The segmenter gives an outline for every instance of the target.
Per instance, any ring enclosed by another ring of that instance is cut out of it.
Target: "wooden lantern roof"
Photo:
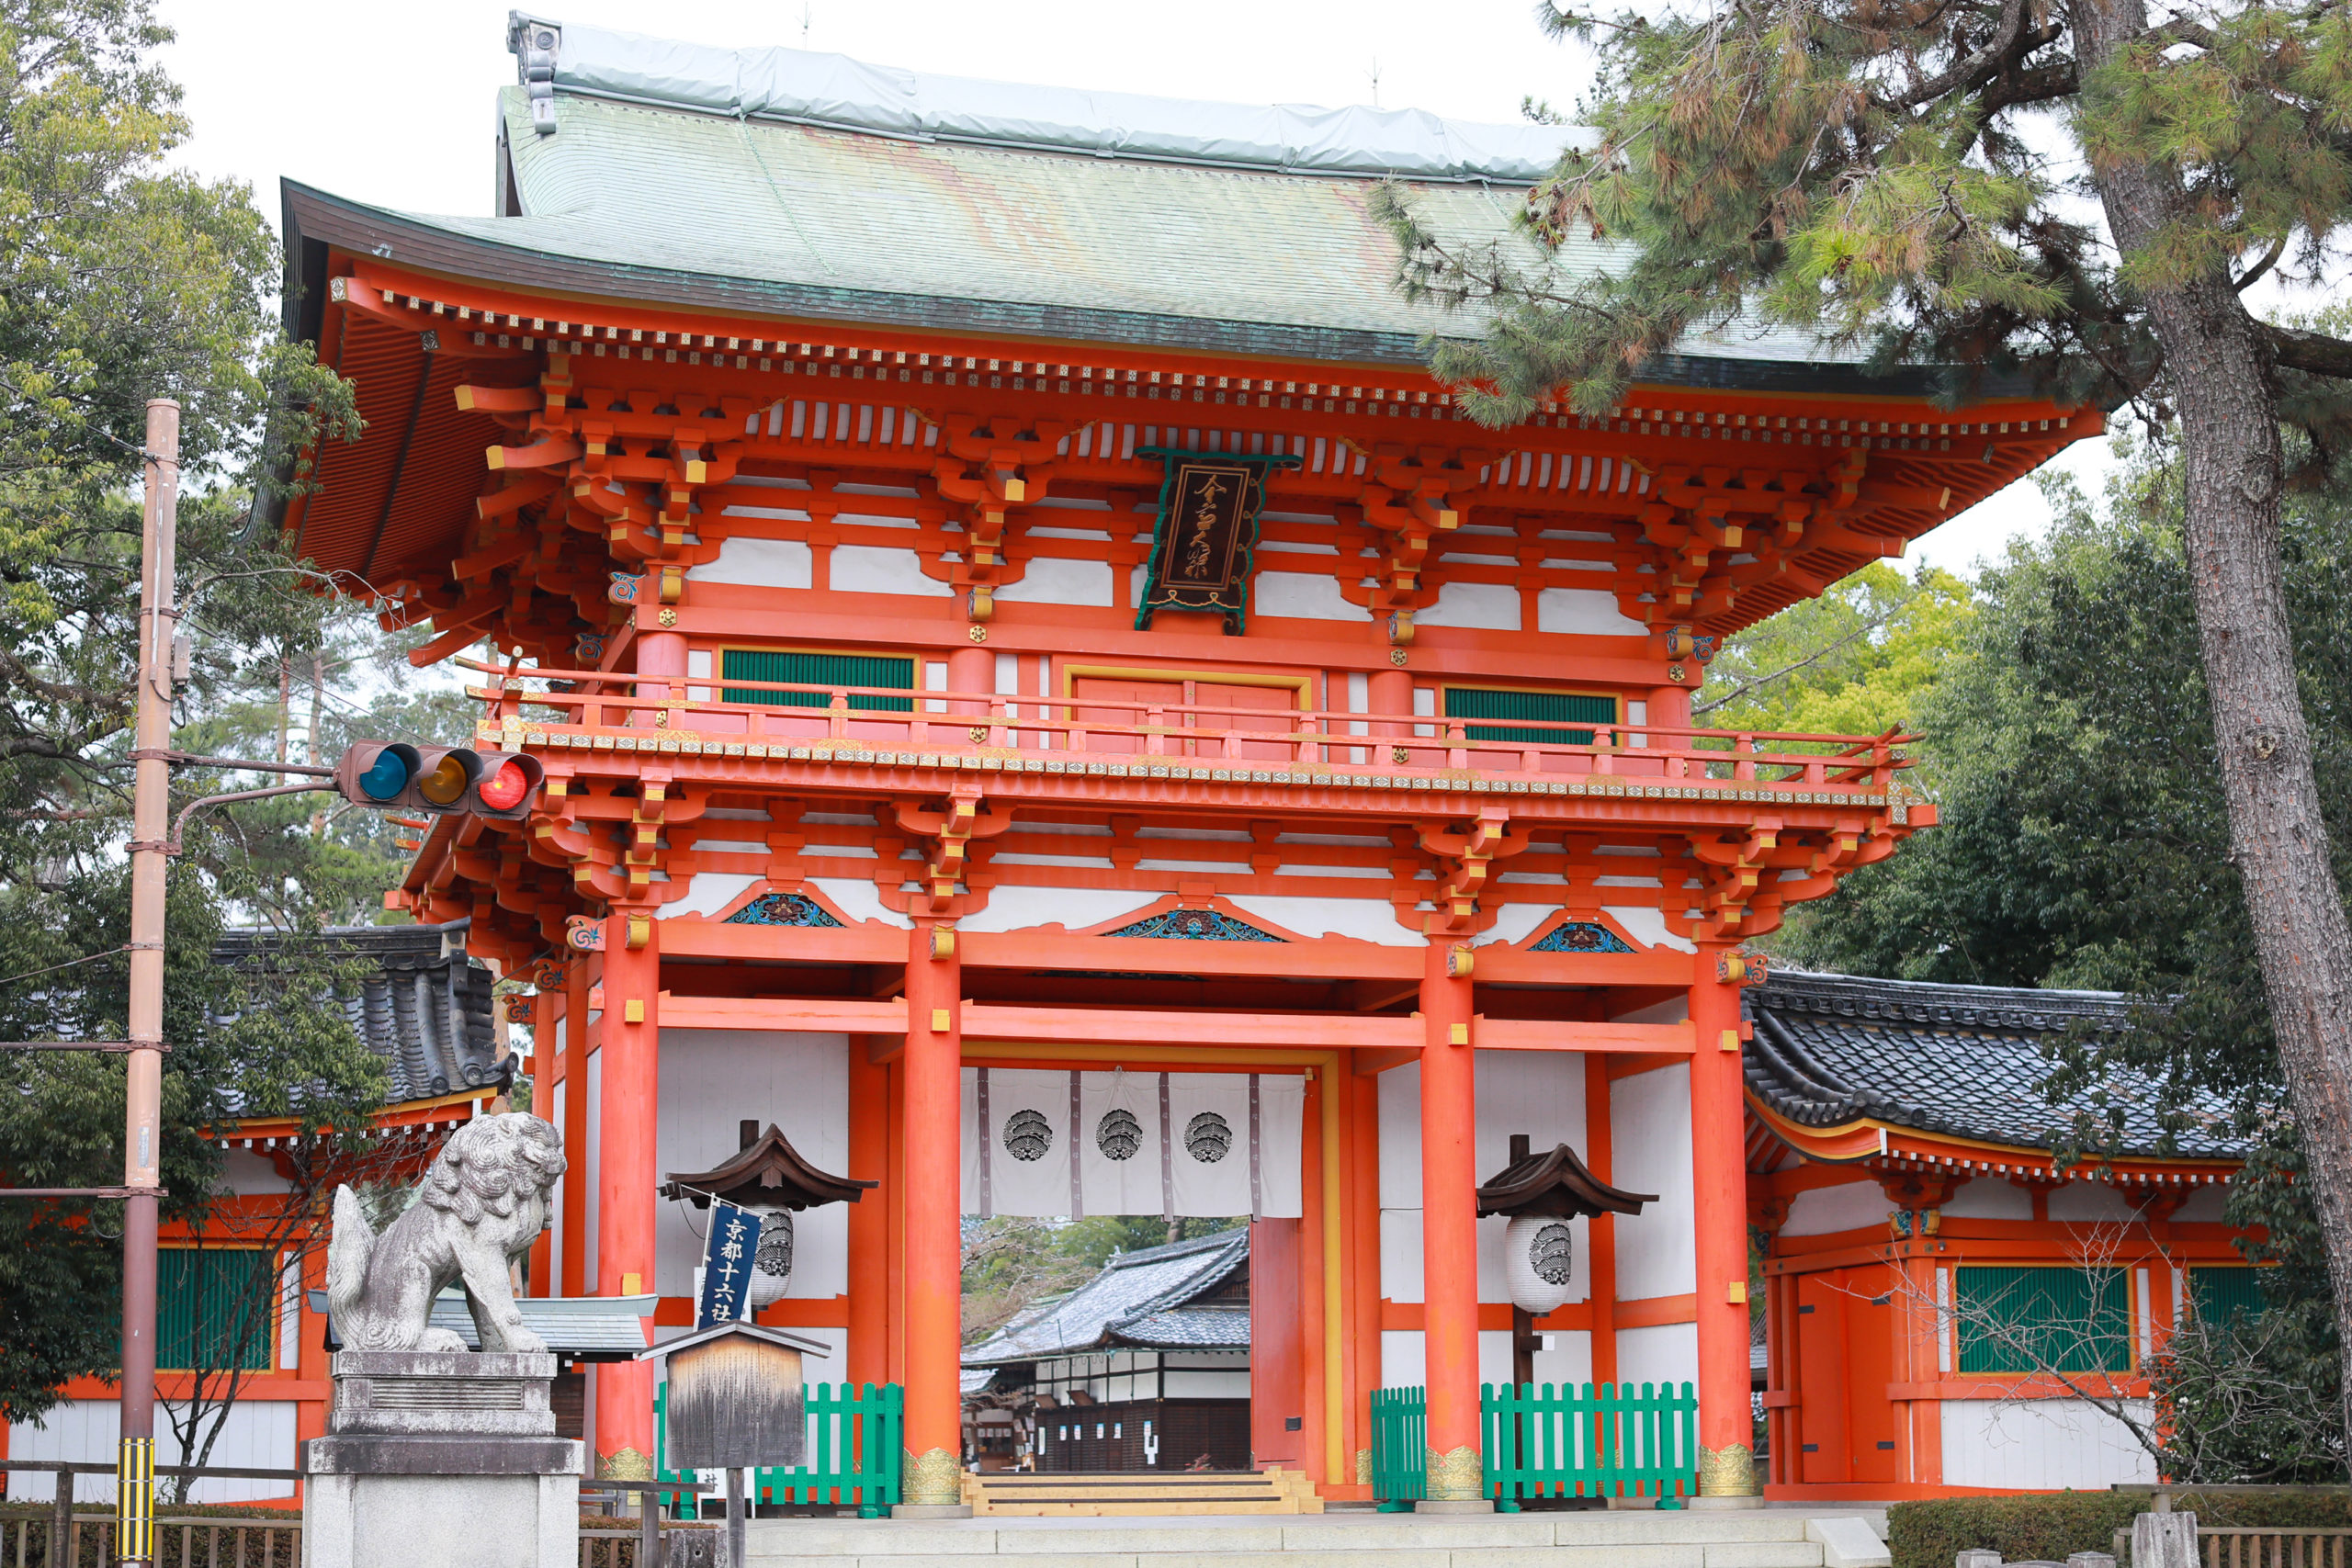
[[[808,1162],[773,1122],[760,1132],[757,1122],[741,1122],[742,1146],[735,1156],[710,1170],[698,1173],[670,1173],[662,1190],[663,1197],[691,1201],[696,1207],[707,1207],[713,1199],[744,1207],[782,1208],[796,1212],[837,1201],[854,1202],[879,1182],[827,1174]]]
[[[1477,1214],[1535,1215],[1564,1217],[1592,1216],[1603,1213],[1637,1214],[1645,1203],[1657,1201],[1657,1195],[1631,1193],[1615,1188],[1596,1179],[1570,1146],[1563,1143],[1539,1155],[1531,1154],[1527,1134],[1512,1134],[1510,1165],[1477,1189]]]

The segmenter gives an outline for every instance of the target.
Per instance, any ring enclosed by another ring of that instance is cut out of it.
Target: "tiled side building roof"
[[[465,954],[469,920],[438,925],[368,926],[329,929],[316,940],[335,955],[371,960],[375,966],[353,993],[334,998],[365,1044],[387,1060],[391,1077],[388,1104],[425,1100],[499,1079],[492,974]],[[265,968],[286,940],[277,932],[250,929],[227,931],[215,942],[215,962],[244,968]]]
[[[2016,1148],[2047,1150],[2064,1138],[2080,1112],[2104,1120],[2114,1104],[2124,1108],[2120,1156],[2209,1159],[2242,1157],[2245,1145],[2228,1133],[2226,1107],[2211,1096],[2192,1100],[2168,1146],[2159,1120],[2157,1086],[2141,1074],[2113,1070],[2099,1086],[2054,1103],[2042,1091],[2055,1066],[2045,1051],[2073,1029],[2127,1029],[2133,998],[2112,993],[1963,986],[1781,971],[1746,996],[1754,1032],[1743,1060],[1748,1094],[1754,1105],[1798,1127],[1822,1129],[1870,1122]]]
[[[1117,1348],[1246,1350],[1250,1344],[1248,1307],[1200,1302],[1248,1267],[1248,1227],[1233,1230],[1115,1256],[1093,1279],[1038,1310],[1028,1313],[963,1355],[966,1368],[984,1368]]]

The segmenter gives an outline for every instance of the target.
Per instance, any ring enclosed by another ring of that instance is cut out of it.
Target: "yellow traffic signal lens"
[[[437,765],[417,783],[417,791],[425,800],[436,806],[452,806],[461,799],[469,783],[465,767],[455,755],[445,756]]]

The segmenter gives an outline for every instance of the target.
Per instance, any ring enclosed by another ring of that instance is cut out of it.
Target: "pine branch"
[[[2281,367],[2333,378],[2352,379],[2352,342],[2301,329],[2265,322],[2257,324],[2267,339],[2276,363]]]

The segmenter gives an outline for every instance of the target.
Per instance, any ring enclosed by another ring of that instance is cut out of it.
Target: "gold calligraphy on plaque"
[[[1137,629],[1148,628],[1156,611],[1167,609],[1220,614],[1228,635],[1241,632],[1267,472],[1300,462],[1291,455],[1225,455],[1147,447],[1141,455],[1159,457],[1166,467],[1145,592],[1138,607]]]

